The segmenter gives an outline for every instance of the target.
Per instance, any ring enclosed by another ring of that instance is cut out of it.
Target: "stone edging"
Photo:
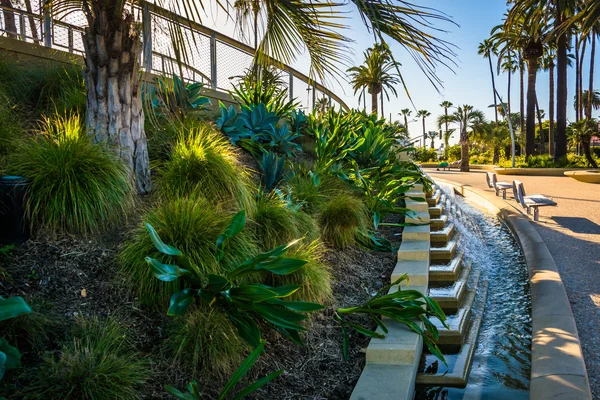
[[[530,399],[535,400],[553,399],[566,400],[581,400],[592,399],[587,373],[574,317],[557,267],[546,245],[528,217],[505,201],[491,193],[444,179],[435,180],[453,185],[455,190],[463,195],[481,204],[483,199],[487,206],[491,204],[498,214],[509,226],[517,238],[528,265],[531,291],[532,313],[532,356],[530,388]]]
[[[563,177],[565,172],[574,171],[586,171],[586,168],[501,168],[497,167],[492,170],[500,175],[511,175],[534,176],[556,176]],[[588,169],[588,171],[595,171],[592,169]]]

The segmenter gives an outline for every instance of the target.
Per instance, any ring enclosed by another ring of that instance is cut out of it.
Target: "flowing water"
[[[449,219],[453,221],[460,232],[459,249],[464,252],[464,257],[472,266],[472,271],[480,269],[479,285],[470,289],[482,291],[487,285],[487,297],[482,293],[476,293],[479,299],[485,298],[485,306],[471,371],[466,388],[433,387],[417,387],[416,399],[505,399],[516,400],[529,398],[529,387],[531,356],[531,303],[527,267],[518,245],[510,230],[497,216],[478,207],[459,196],[455,196],[451,188],[441,186],[449,200]]]

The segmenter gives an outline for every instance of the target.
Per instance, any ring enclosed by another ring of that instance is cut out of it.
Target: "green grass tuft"
[[[254,200],[250,188],[250,182],[248,174],[239,163],[234,149],[221,134],[216,131],[208,124],[203,124],[188,130],[184,128],[180,131],[172,152],[171,157],[164,165],[159,186],[162,194],[166,196],[183,196],[196,192],[224,208],[235,210],[244,209],[248,215],[252,215],[254,211]]]
[[[245,342],[239,337],[235,328],[224,313],[218,309],[205,307],[195,307],[183,316],[174,318],[171,322],[168,331],[168,336],[165,343],[167,351],[172,354],[176,363],[183,366],[194,376],[203,376],[212,375],[224,379],[230,376],[243,360],[246,347]]]
[[[113,319],[102,320],[81,318],[77,321],[72,340],[64,345],[60,354],[47,356],[42,365],[34,371],[34,378],[26,391],[25,399],[98,400],[127,400],[140,398],[138,388],[146,382],[150,375],[147,361],[134,352],[125,335],[124,329]]]
[[[332,290],[331,285],[332,277],[328,266],[322,260],[325,249],[320,240],[316,240],[309,243],[300,245],[289,252],[287,256],[304,260],[308,262],[300,270],[289,275],[272,275],[272,283],[275,285],[283,285],[296,284],[301,285],[300,289],[291,296],[289,300],[306,301],[315,302],[321,304],[326,304],[330,302],[332,298]]]
[[[177,247],[191,260],[200,273],[220,273],[225,268],[230,268],[257,254],[258,250],[247,229],[228,242],[223,260],[219,265],[214,256],[216,248],[215,242],[230,222],[232,214],[221,210],[200,195],[193,195],[188,198],[173,198],[165,199],[147,214],[144,220],[152,225],[164,242]],[[167,307],[170,296],[173,292],[180,289],[180,281],[169,283],[162,282],[155,278],[144,257],[150,256],[168,263],[176,263],[176,260],[170,259],[156,250],[145,226],[140,226],[134,233],[132,238],[124,247],[120,255],[122,271],[144,304],[161,308]]]
[[[0,86],[0,159],[3,159],[7,155],[14,151],[19,140],[23,137],[24,131],[22,124],[12,103]],[[0,171],[2,166],[0,165]]]
[[[302,211],[298,211],[288,208],[285,202],[272,193],[258,198],[257,203],[256,212],[254,217],[256,237],[259,243],[261,250],[266,251],[270,250],[278,246],[304,237],[310,240],[314,240],[319,234],[318,226],[312,217]]]
[[[321,228],[322,239],[329,245],[338,248],[344,248],[355,243],[355,235],[368,227],[368,212],[364,203],[358,198],[345,194],[341,194],[333,197],[321,207],[318,220]]]
[[[80,119],[77,115],[67,117],[56,117],[52,119],[46,119],[43,125],[44,133],[36,138],[22,142],[8,158],[7,173],[24,176],[32,181],[28,189],[27,209],[32,225],[36,224],[53,232],[92,233],[122,221],[133,202],[132,185],[127,168],[116,155],[99,145],[92,144],[82,127]]]

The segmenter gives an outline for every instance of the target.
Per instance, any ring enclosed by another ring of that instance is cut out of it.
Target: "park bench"
[[[486,172],[486,179],[488,187],[494,189],[497,197],[499,195],[499,191],[502,191],[502,198],[506,200],[506,191],[513,186],[511,183],[506,182],[498,181],[495,173],[491,172]]]
[[[448,165],[448,170],[450,170],[452,168],[460,168],[461,159],[453,162]]]
[[[558,204],[551,199],[545,196],[537,194],[527,196],[525,192],[523,183],[519,181],[515,180],[513,183],[513,193],[516,200],[521,206],[527,210],[527,214],[529,215],[532,208],[534,212],[534,221],[539,221],[539,207],[550,206],[555,206]]]

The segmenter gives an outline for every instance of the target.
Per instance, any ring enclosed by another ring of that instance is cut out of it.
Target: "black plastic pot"
[[[28,240],[30,236],[29,223],[26,218],[25,207],[25,195],[29,182],[26,178],[18,176],[0,176],[0,244],[21,244]]]

